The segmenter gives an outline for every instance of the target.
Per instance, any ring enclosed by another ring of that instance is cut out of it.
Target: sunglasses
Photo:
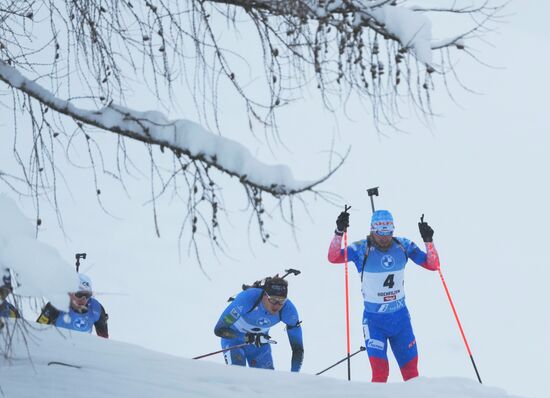
[[[393,231],[391,231],[385,230],[387,231],[382,230],[378,230],[374,232],[376,233],[376,234],[380,236],[389,236],[393,234]]]
[[[277,298],[269,296],[267,293],[265,293],[270,304],[275,305],[284,305],[287,299],[288,298]]]
[[[84,298],[89,299],[92,295],[91,293],[87,292],[77,292],[74,294],[76,298],[80,299],[86,297]]]

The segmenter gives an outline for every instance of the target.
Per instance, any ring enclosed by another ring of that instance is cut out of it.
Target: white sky
[[[442,268],[458,310],[483,381],[517,395],[544,397],[550,321],[545,305],[545,283],[549,277],[545,231],[550,219],[546,206],[550,199],[547,175],[549,147],[546,94],[550,88],[548,74],[550,59],[546,49],[550,33],[546,19],[550,6],[541,2],[511,2],[509,22],[489,38],[494,47],[484,46],[479,56],[502,69],[489,69],[463,61],[458,66],[466,84],[485,94],[477,96],[456,91],[462,109],[443,96],[435,98],[435,109],[441,113],[431,131],[412,121],[403,124],[409,134],[389,133],[387,137],[377,135],[367,115],[353,104],[350,111],[356,123],[339,114],[338,122],[311,99],[288,108],[280,117],[280,134],[289,151],[276,147],[276,162],[289,163],[297,179],[313,179],[327,171],[326,152],[335,138],[335,149],[343,154],[350,144],[354,146],[346,165],[321,188],[342,195],[341,204],[352,204],[350,239],[362,239],[367,232],[370,208],[365,188],[380,185],[381,197],[375,199],[377,207],[393,210],[398,234],[421,243],[416,224],[422,212],[435,230],[434,239],[442,260]],[[62,197],[67,241],[61,234],[52,215],[45,213],[41,239],[57,248],[71,263],[75,252],[86,251],[89,256],[82,267],[91,277],[110,316],[111,338],[189,358],[219,348],[219,341],[211,331],[229,296],[239,290],[241,285],[289,267],[302,269],[302,275],[290,281],[290,294],[303,318],[305,350],[304,373],[314,373],[345,356],[343,267],[327,264],[326,253],[340,208],[309,198],[308,217],[298,205],[296,236],[275,214],[268,227],[277,247],[260,244],[251,230],[250,243],[246,230],[247,221],[238,211],[246,206],[239,188],[227,185],[223,192],[235,218],[225,235],[231,258],[221,255],[218,262],[205,250],[205,268],[211,280],[205,278],[192,257],[178,258],[177,234],[186,206],[166,198],[160,201],[161,239],[155,238],[151,206],[143,204],[150,198],[147,180],[129,180],[131,201],[114,185],[102,184],[103,200],[116,219],[103,213],[90,195],[93,191],[91,175],[73,169],[66,174],[73,195]],[[437,275],[410,265],[407,272],[407,299],[419,345],[421,374],[425,376],[476,378]],[[352,348],[362,345],[361,319],[362,307],[358,277],[350,273]],[[247,144],[251,151],[275,163],[268,150],[236,121],[227,120],[227,136]],[[281,326],[272,331],[279,343],[275,350],[276,368],[289,369],[291,353]],[[370,379],[369,363],[363,354],[353,359],[353,379],[365,381]],[[330,372],[335,378],[347,378],[344,365]],[[390,380],[400,380],[393,359]],[[22,201],[21,206],[32,216],[32,204]],[[153,109],[155,105],[143,102],[138,108]],[[233,114],[229,108],[222,117],[229,119]],[[221,356],[210,360],[222,363]]]

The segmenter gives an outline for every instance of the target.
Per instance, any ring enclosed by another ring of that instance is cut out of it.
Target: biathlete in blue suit
[[[367,351],[372,370],[372,382],[386,382],[389,375],[389,368],[387,352],[388,340],[405,381],[418,376],[418,352],[408,310],[405,303],[404,280],[404,270],[408,259],[425,268],[434,271],[439,269],[439,257],[432,240],[434,231],[422,218],[419,224],[420,233],[426,245],[425,253],[413,242],[404,238],[393,237],[394,227],[393,217],[388,210],[379,210],[374,212],[371,221],[371,231],[367,239],[355,242],[347,247],[347,259],[354,263],[360,275],[364,300],[363,327]],[[336,220],[337,228],[329,248],[328,259],[330,263],[344,263],[344,249],[341,249],[342,236],[349,225],[349,213],[343,211]]]
[[[102,305],[93,296],[91,279],[87,276],[83,274],[78,274],[80,279],[79,290],[73,293],[69,293],[70,299],[70,308],[68,312],[58,310],[50,303],[46,304],[37,320],[38,323],[54,325],[58,327],[86,333],[91,333],[94,327],[98,336],[108,338],[108,315]]]
[[[271,327],[282,321],[286,326],[287,333],[292,350],[291,371],[296,372],[300,371],[303,360],[304,352],[301,327],[297,310],[292,302],[287,298],[288,288],[287,281],[279,277],[267,278],[263,288],[250,288],[238,294],[228,307],[222,313],[214,329],[214,333],[221,338],[221,347],[225,349],[239,344],[250,343],[242,347],[224,352],[226,364],[245,366],[247,362],[249,367],[268,369],[274,369],[274,367],[268,333]]]
[[[9,269],[0,269],[2,272],[2,279],[0,282],[0,318],[19,318],[21,317],[19,312],[15,306],[7,301],[7,297],[13,292],[11,281],[11,275]],[[0,330],[3,326],[3,323],[0,319]]]

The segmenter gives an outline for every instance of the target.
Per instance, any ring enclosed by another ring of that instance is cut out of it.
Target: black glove
[[[270,336],[266,334],[262,333],[255,333],[247,332],[245,336],[245,342],[249,344],[253,344],[257,347],[259,347],[263,344],[267,344],[270,338]]]
[[[418,224],[420,234],[424,242],[432,242],[433,240],[434,230],[429,226],[427,222],[424,222],[424,215],[423,213],[419,223]]]
[[[349,213],[345,211],[341,212],[336,221],[336,229],[335,233],[341,235],[346,231],[349,226]]]

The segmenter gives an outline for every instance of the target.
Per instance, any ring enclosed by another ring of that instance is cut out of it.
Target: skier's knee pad
[[[383,383],[387,382],[389,374],[389,364],[387,359],[380,358],[376,357],[369,357],[370,362],[372,371],[372,382],[379,382]]]
[[[419,373],[418,372],[418,358],[417,356],[411,360],[405,364],[405,365],[400,368],[402,375],[404,381],[406,381],[413,378],[418,377]]]

